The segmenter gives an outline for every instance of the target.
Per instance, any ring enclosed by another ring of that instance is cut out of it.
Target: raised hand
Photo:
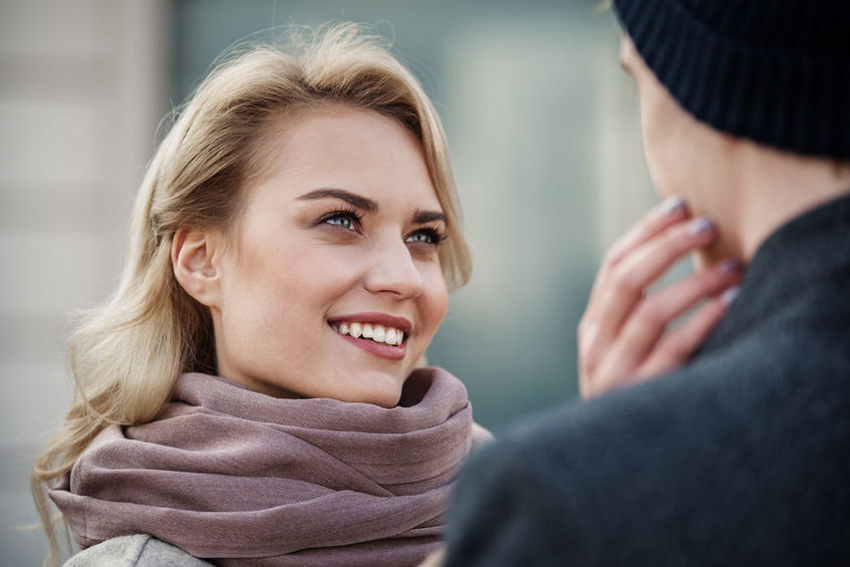
[[[594,284],[587,307],[578,327],[579,387],[583,398],[593,397],[619,387],[649,379],[676,368],[689,358],[719,321],[736,295],[741,269],[735,261],[727,260],[675,282],[648,296],[645,290],[680,259],[697,249],[709,245],[716,236],[714,224],[706,217],[690,218],[684,201],[674,196],[651,210],[608,250]],[[686,321],[674,328],[668,328],[671,322],[703,299],[707,300]]]

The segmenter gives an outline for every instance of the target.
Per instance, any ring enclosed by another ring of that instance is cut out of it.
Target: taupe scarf
[[[119,535],[146,533],[224,566],[415,565],[439,544],[450,483],[470,450],[473,440],[473,422],[465,388],[458,380],[440,368],[417,369],[406,382],[401,404],[394,408],[324,399],[278,399],[259,394],[217,377],[187,373],[179,378],[172,401],[157,420],[144,425],[125,427],[111,426],[102,432],[78,460],[66,481],[51,491],[51,496],[69,521],[80,545],[86,547]]]

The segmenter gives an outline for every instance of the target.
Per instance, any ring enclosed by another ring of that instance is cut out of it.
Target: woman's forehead
[[[254,185],[276,185],[279,191],[284,184],[292,193],[291,197],[296,198],[305,192],[328,188],[347,191],[375,200],[397,197],[415,198],[432,208],[441,208],[420,141],[411,131],[396,120],[373,111],[338,105],[329,107],[320,107],[282,118],[261,150],[265,155],[263,180],[255,180]]]

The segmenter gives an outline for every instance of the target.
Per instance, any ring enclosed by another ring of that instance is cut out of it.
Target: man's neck
[[[772,233],[791,220],[816,207],[850,192],[850,164],[841,164],[837,161],[801,156],[779,151],[747,141],[738,141],[735,150],[730,153],[732,173],[727,179],[731,181],[731,186],[717,189],[724,192],[726,199],[716,205],[723,210],[712,211],[719,220],[722,242],[706,251],[697,263],[711,263],[731,254],[748,264],[759,247]]]

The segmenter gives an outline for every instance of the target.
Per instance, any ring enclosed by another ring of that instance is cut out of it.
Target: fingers
[[[672,284],[647,298],[644,292],[676,263],[692,252],[713,242],[716,237],[716,229],[707,217],[690,219],[682,199],[667,200],[645,216],[607,252],[593,286],[587,307],[578,327],[579,367],[579,386],[582,397],[593,396],[671,370],[687,361],[725,313],[732,294],[723,293],[740,280],[740,269],[736,263],[729,261],[699,272]],[[694,312],[685,323],[670,331],[669,324],[707,298],[705,304]]]
[[[685,201],[680,197],[670,197],[652,209],[634,226],[612,245],[606,257],[611,264],[616,264],[633,250],[671,225],[684,219],[687,215],[687,207]]]
[[[636,378],[643,379],[663,374],[672,370],[686,362],[700,346],[721,319],[737,296],[738,288],[734,286],[728,288],[719,296],[706,303],[695,314],[679,327],[668,334],[661,340],[653,353],[642,366],[636,374]]]
[[[585,383],[581,384],[583,397],[590,397],[668,372],[685,363],[700,346],[724,315],[737,294],[737,283],[740,278],[740,269],[736,262],[728,261],[678,282],[652,296],[641,304],[608,351],[604,362],[596,371],[592,382],[585,377]],[[678,328],[668,332],[667,327],[677,317],[707,297],[712,297]]]
[[[594,303],[593,298],[608,279],[608,275],[620,262],[624,258],[637,247],[669,227],[687,218],[687,207],[683,199],[679,197],[671,197],[649,211],[631,228],[611,246],[604,258],[590,295],[589,308],[592,309]]]
[[[707,230],[697,235],[696,239],[680,238],[677,231],[667,236],[664,245],[648,246],[664,235],[683,225],[687,219],[687,208],[682,198],[675,197],[668,199],[645,215],[636,225],[614,244],[606,255],[591,291],[587,306],[578,327],[578,342],[581,388],[586,376],[593,376],[599,363],[606,355],[624,320],[642,297],[644,289],[661,274],[664,265],[670,265],[696,247],[708,243],[712,237]],[[653,261],[648,270],[643,270],[635,276],[632,272],[634,262],[629,262],[629,258],[643,248],[648,249],[638,255],[640,259],[664,256],[659,260]],[[681,247],[682,242],[690,242],[692,246]]]
[[[679,223],[666,229],[659,235],[633,250],[631,254],[620,262],[600,283],[600,287],[596,297],[590,298],[595,307],[588,314],[588,320],[593,322],[592,329],[587,329],[588,333],[594,335],[591,340],[598,341],[603,348],[619,335],[623,325],[638,303],[642,300],[645,289],[664,274],[673,264],[691,252],[710,243],[715,237],[713,225],[704,216],[685,223]]]
[[[632,369],[636,366],[635,362],[643,360],[667,328],[668,324],[697,304],[700,300],[717,294],[737,281],[740,275],[740,268],[736,262],[728,260],[712,268],[696,274],[675,283],[642,302],[624,326],[617,340],[624,345],[620,366],[627,365]]]
[[[605,358],[594,368],[583,365],[579,384],[582,396],[587,398],[667,372],[686,362],[720,320],[734,297],[735,286],[741,277],[741,270],[737,262],[728,260],[672,284],[648,298],[640,300],[615,338],[600,351]],[[670,323],[706,298],[712,298],[685,322],[673,331],[668,330]]]

